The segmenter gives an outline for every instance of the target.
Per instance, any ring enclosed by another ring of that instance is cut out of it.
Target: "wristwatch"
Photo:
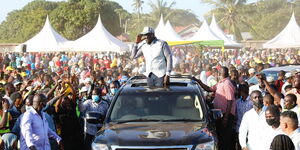
[[[8,112],[7,108],[6,110],[3,110],[3,112]]]

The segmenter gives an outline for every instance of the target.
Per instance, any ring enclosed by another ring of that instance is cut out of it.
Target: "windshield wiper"
[[[174,119],[162,120],[162,122],[168,122],[177,121],[190,122],[188,121],[193,122],[199,122],[203,120],[197,119],[192,119],[182,118],[180,119]]]
[[[152,119],[139,118],[139,119],[124,120],[120,120],[112,121],[111,122],[121,123],[134,122],[155,122],[162,121],[164,120]]]

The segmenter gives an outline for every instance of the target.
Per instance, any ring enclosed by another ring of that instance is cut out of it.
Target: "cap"
[[[255,73],[255,69],[254,68],[250,68],[248,71],[249,74]]]
[[[144,34],[153,33],[154,35],[154,29],[150,27],[144,27],[142,32],[139,34],[143,34],[144,36]]]
[[[274,77],[272,76],[267,76],[266,78],[267,82],[273,82],[274,81]]]
[[[26,90],[30,91],[34,88],[32,86],[28,86],[26,89]]]
[[[21,84],[23,83],[19,81],[15,81],[17,82],[14,82],[14,86],[18,86],[16,85]]]
[[[27,75],[26,72],[22,72],[19,74],[23,77],[25,77]]]
[[[237,65],[237,70],[241,70],[245,68],[241,65],[239,65],[238,67]]]
[[[292,73],[290,72],[289,72],[285,74],[285,77],[286,79],[292,77]]]
[[[89,83],[90,82],[91,83],[92,82],[91,78],[86,78],[84,81],[84,83]]]
[[[9,65],[6,69],[6,70],[13,71],[14,69],[10,66]]]
[[[299,70],[295,69],[290,72],[291,74],[291,76],[295,76],[298,72],[298,71]]]
[[[88,88],[84,86],[84,88],[83,86],[80,90],[80,93],[85,92],[89,91],[88,90]]]

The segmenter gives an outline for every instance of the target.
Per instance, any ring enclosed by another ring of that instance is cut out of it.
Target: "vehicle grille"
[[[187,148],[162,148],[164,149],[155,148],[151,149],[147,148],[145,149],[141,149],[144,150],[187,150]],[[137,150],[139,149],[135,149],[123,148],[118,148],[115,150]]]
[[[112,150],[190,150],[192,149],[192,145],[188,145],[172,146],[116,146],[115,145],[111,146],[112,148]]]

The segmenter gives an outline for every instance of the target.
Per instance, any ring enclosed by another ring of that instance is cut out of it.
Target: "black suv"
[[[129,150],[133,149],[156,150],[216,150],[217,139],[214,120],[222,117],[221,111],[216,109],[210,110],[205,102],[201,89],[197,82],[193,80],[188,76],[171,76],[170,81],[170,85],[166,88],[151,88],[147,87],[147,82],[145,77],[137,76],[132,78],[123,86],[119,90],[117,94],[114,98],[105,119],[99,119],[103,126],[97,134],[92,144],[92,150]],[[91,116],[88,122],[95,122]]]

